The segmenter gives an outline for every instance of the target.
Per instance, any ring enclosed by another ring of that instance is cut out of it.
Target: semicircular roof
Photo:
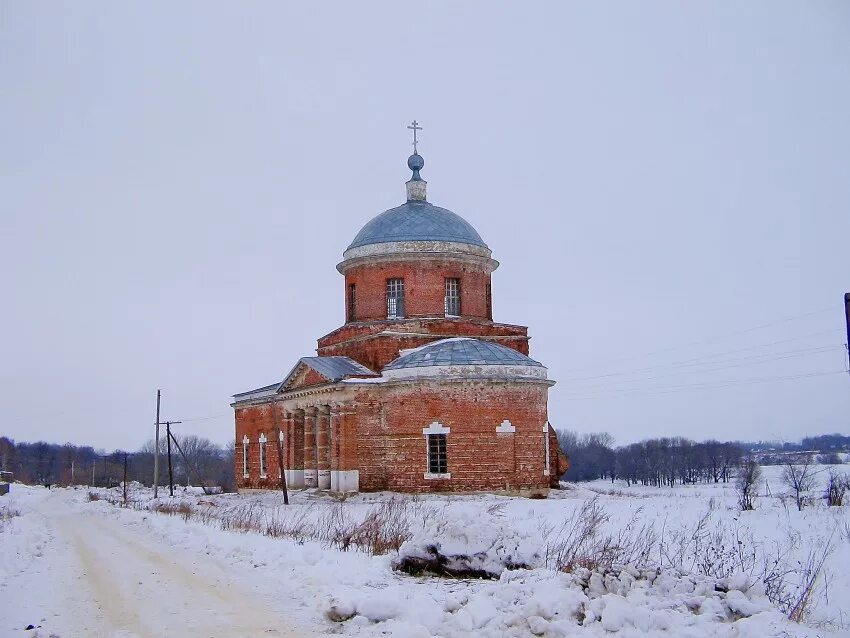
[[[477,231],[464,219],[450,210],[433,205],[426,201],[408,201],[400,206],[388,210],[371,219],[357,234],[347,249],[373,244],[407,241],[441,241],[468,244],[488,248]]]
[[[511,348],[492,342],[469,338],[451,338],[434,342],[403,353],[400,357],[385,366],[384,370],[393,370],[433,366],[504,365],[535,367],[543,367],[542,364]]]

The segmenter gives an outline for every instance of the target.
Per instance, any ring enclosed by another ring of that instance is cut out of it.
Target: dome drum
[[[488,291],[491,281],[490,268],[487,262],[458,259],[451,255],[437,254],[417,254],[411,258],[395,259],[353,260],[345,265],[345,288],[347,292],[354,287],[356,296],[355,308],[349,308],[347,319],[352,320],[352,310],[357,321],[388,320],[386,295],[388,280],[400,280],[404,282],[404,310],[394,320],[428,317],[461,316],[488,320],[492,318],[488,298]],[[445,300],[447,280],[457,280],[459,291],[459,312],[447,313]]]

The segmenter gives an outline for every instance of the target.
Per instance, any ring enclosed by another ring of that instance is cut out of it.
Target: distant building
[[[236,481],[239,488],[274,488],[280,484],[279,443],[288,486],[343,491],[393,490],[407,492],[458,491],[502,491],[527,494],[545,493],[567,466],[547,417],[548,390],[554,384],[543,365],[529,357],[527,327],[493,322],[491,274],[499,265],[476,230],[460,216],[426,201],[426,183],[420,175],[424,160],[416,151],[407,162],[414,175],[407,183],[407,202],[370,220],[349,245],[336,269],[345,277],[346,324],[318,340],[317,355],[300,359],[282,381],[234,396],[236,436]]]

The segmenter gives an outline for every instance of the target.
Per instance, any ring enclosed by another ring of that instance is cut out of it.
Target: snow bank
[[[347,631],[356,635],[421,636],[439,635],[448,638],[472,635],[484,637],[511,636],[572,636],[578,631],[586,635],[618,633],[625,635],[653,635],[663,631],[675,636],[772,636],[772,626],[787,626],[787,620],[774,609],[758,588],[749,587],[746,578],[723,581],[680,574],[619,568],[597,573],[585,569],[569,575],[544,569],[503,571],[498,581],[481,584],[476,590],[464,589],[460,595],[435,588],[421,587],[414,591],[400,587],[366,593],[354,591],[336,596],[329,601],[326,614],[329,619],[344,623]]]

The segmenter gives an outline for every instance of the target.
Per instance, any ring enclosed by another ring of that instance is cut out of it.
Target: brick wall
[[[486,299],[486,287],[491,281],[490,274],[480,265],[446,259],[425,261],[393,262],[355,266],[348,269],[345,274],[345,305],[347,313],[349,285],[356,284],[355,316],[358,321],[387,318],[386,288],[388,279],[404,278],[405,317],[444,315],[445,278],[460,278],[461,315],[488,319],[489,314]]]
[[[330,419],[331,437],[329,450],[332,469],[359,470],[360,491],[393,490],[409,492],[491,490],[542,490],[550,485],[550,476],[545,475],[545,434],[543,427],[547,419],[547,386],[538,384],[471,381],[459,383],[425,380],[415,384],[382,384],[357,388],[355,397],[323,393],[321,401],[331,404]],[[303,421],[285,418],[286,410],[292,410],[294,404],[286,401],[277,403],[273,414],[270,403],[236,408],[236,449],[235,470],[238,488],[279,488],[277,449],[277,426],[285,432],[284,464],[290,469],[302,467],[304,442]],[[447,439],[449,479],[426,479],[427,463],[426,441],[422,430],[435,421],[451,429]],[[259,478],[259,437],[262,432],[267,436],[268,473],[266,478]],[[242,440],[246,433],[249,438],[249,479],[242,478]],[[550,437],[550,470],[557,470],[557,441]],[[516,430],[511,434],[497,433],[496,428],[507,418]]]
[[[381,388],[366,411],[358,403],[357,426],[361,491],[386,489],[410,492],[487,490],[522,490],[545,489],[551,480],[544,474],[545,460],[544,425],[547,419],[547,388],[541,385],[523,384],[498,384],[483,382],[446,383],[424,382],[418,385]],[[426,443],[422,430],[435,420],[451,430],[447,438],[449,479],[426,479],[427,464]],[[517,430],[512,434],[498,434],[495,429],[507,418]],[[551,448],[550,459],[556,448]]]
[[[237,488],[278,488],[280,483],[277,444],[278,440],[277,436],[278,427],[285,431],[286,424],[282,404],[275,404],[275,413],[273,414],[271,404],[237,407],[235,411],[236,435],[236,444],[234,462],[234,468]],[[268,440],[266,447],[267,455],[267,475],[265,479],[260,478],[260,454],[259,437],[262,432]],[[249,479],[243,479],[243,438],[246,434],[249,439]]]
[[[401,321],[385,321],[347,325],[319,339],[317,351],[320,356],[347,356],[377,372],[381,371],[385,365],[398,357],[401,349],[415,348],[435,340],[454,336],[491,337],[496,342],[529,355],[527,327],[478,320],[436,318],[438,319],[412,319]]]

